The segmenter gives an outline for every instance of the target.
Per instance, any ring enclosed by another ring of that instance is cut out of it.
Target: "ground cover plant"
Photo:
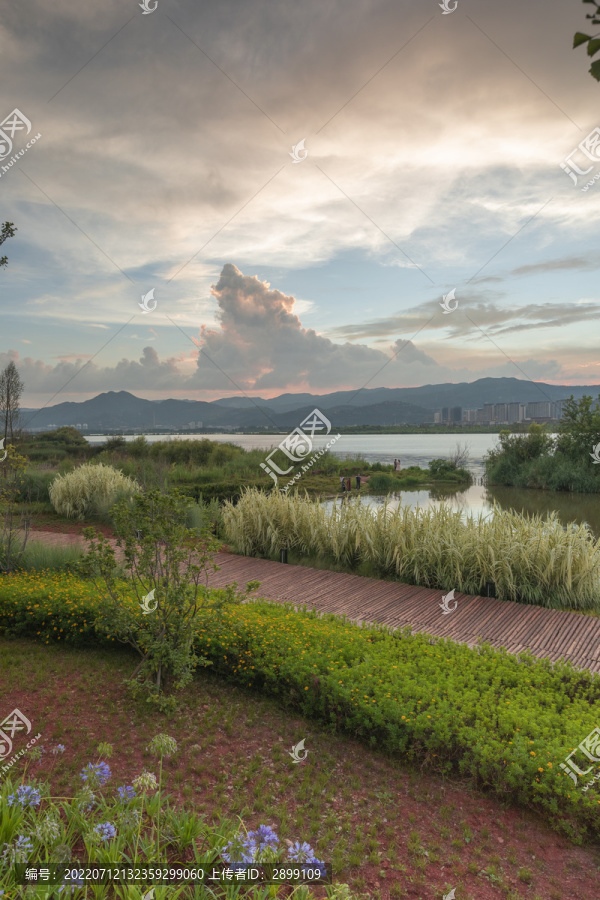
[[[248,555],[275,558],[282,548],[355,568],[367,564],[375,575],[396,578],[404,583],[480,595],[486,593],[486,583],[493,583],[496,598],[557,608],[598,611],[600,607],[600,540],[594,539],[586,525],[573,526],[565,530],[555,514],[549,517],[533,516],[529,517],[495,507],[493,515],[463,518],[461,512],[443,506],[423,510],[383,505],[376,508],[347,503],[329,510],[308,498],[248,490],[237,504],[225,503],[223,511],[224,534],[236,551]]]
[[[90,761],[80,770],[81,787],[72,797],[54,797],[46,780],[26,775],[33,763],[41,761],[45,748],[42,744],[30,750],[20,784],[7,777],[0,789],[0,801],[4,811],[0,836],[0,891],[12,897],[33,896],[48,898],[58,895],[85,897],[92,892],[95,898],[141,896],[153,883],[132,887],[115,883],[93,887],[77,876],[71,877],[60,887],[18,887],[15,866],[43,866],[51,862],[76,870],[93,860],[94,866],[114,868],[167,868],[179,863],[191,868],[202,867],[209,872],[236,870],[236,862],[244,872],[245,864],[267,863],[304,868],[313,875],[316,867],[326,875],[325,863],[317,859],[309,843],[297,841],[287,848],[282,847],[275,831],[264,823],[254,831],[242,828],[208,826],[202,817],[175,807],[163,789],[163,761],[178,752],[177,741],[161,732],[151,740],[146,749],[158,759],[158,780],[153,772],[144,770],[128,784],[106,789],[112,775],[109,761],[114,749],[110,743],[102,742],[97,746],[95,761]],[[225,878],[223,885],[211,883],[209,890],[198,885],[185,884],[154,889],[158,898],[200,898],[210,893],[214,898],[232,896],[232,890]],[[251,898],[277,897],[281,890],[235,885],[233,895]],[[345,885],[327,889],[329,898],[351,899]],[[291,895],[311,900],[312,895],[307,886],[291,890]],[[65,753],[65,745],[60,742],[50,749],[54,756]]]
[[[543,810],[553,825],[577,839],[600,826],[600,797],[597,786],[585,794],[576,789],[559,764],[595,728],[600,710],[600,678],[566,665],[556,665],[526,655],[518,658],[484,646],[476,649],[420,634],[392,633],[378,626],[359,627],[334,616],[322,616],[263,601],[225,607],[221,619],[211,618],[195,623],[194,652],[210,661],[216,674],[275,695],[290,707],[395,755],[420,762],[441,773],[456,773],[510,801]],[[0,580],[0,627],[2,635],[29,636],[43,643],[90,645],[97,639],[110,645],[114,640],[104,623],[95,628],[102,602],[90,583],[71,576],[20,574]],[[122,591],[122,615],[143,631],[143,617],[134,591]]]
[[[158,760],[147,748],[151,737],[164,730],[177,741],[177,752],[163,760],[162,781],[172,809],[185,817],[202,816],[205,827],[216,828],[225,840],[243,824],[254,832],[265,822],[277,832],[281,845],[306,839],[319,858],[333,863],[335,882],[348,883],[352,891],[379,900],[440,900],[454,888],[456,900],[596,900],[600,853],[594,846],[577,847],[549,829],[541,818],[473,790],[465,779],[450,779],[433,773],[428,762],[396,759],[341,732],[282,708],[281,701],[245,685],[233,685],[208,668],[178,694],[178,714],[166,717],[144,703],[130,701],[122,681],[131,668],[131,653],[114,645],[104,650],[0,638],[0,704],[7,712],[18,706],[30,719],[43,751],[38,761],[25,754],[9,771],[13,786],[36,779],[48,783],[53,797],[72,797],[82,789],[81,773],[91,762],[98,764],[97,742],[112,742],[115,753],[107,760],[112,776],[97,798],[116,796],[118,786],[130,786],[144,769],[159,777]],[[305,739],[305,760],[294,764],[290,751]],[[31,735],[15,740],[15,751],[24,746]],[[142,892],[130,887],[131,900],[141,900]],[[163,900],[162,888],[156,888],[155,900]],[[324,898],[325,890],[315,887],[315,895]]]

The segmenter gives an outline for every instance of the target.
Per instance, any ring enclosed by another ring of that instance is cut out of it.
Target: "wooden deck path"
[[[344,615],[356,622],[377,622],[395,629],[410,626],[414,630],[473,646],[479,639],[515,654],[527,649],[536,656],[556,661],[562,657],[571,661],[575,666],[600,673],[600,618],[455,592],[456,610],[444,615],[439,605],[445,592],[354,575],[320,570],[220,552],[214,561],[222,568],[208,578],[211,586],[220,587],[237,581],[240,587],[253,580],[261,581],[259,595],[276,602],[288,602],[323,612]],[[80,536],[31,531],[30,539],[56,544],[86,544]]]
[[[444,615],[439,605],[445,592],[354,575],[327,571],[219,552],[216,561],[222,569],[209,578],[211,585],[219,588],[236,580],[241,588],[250,580],[261,581],[259,595],[277,602],[289,602],[323,612],[344,615],[356,622],[377,622],[395,629],[410,626],[413,630],[473,645],[480,639],[497,648],[504,647],[513,654],[528,650],[534,655],[556,661],[562,657],[568,659],[577,667],[600,673],[600,618],[455,592],[456,610]]]

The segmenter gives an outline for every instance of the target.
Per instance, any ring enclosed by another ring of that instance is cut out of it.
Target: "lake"
[[[424,508],[446,503],[466,514],[490,514],[495,500],[502,508],[511,508],[521,513],[546,515],[555,510],[563,524],[586,522],[596,536],[600,538],[600,494],[579,494],[498,487],[489,487],[476,483],[463,490],[440,488],[425,490],[406,490],[389,498],[392,505],[403,503],[411,506]],[[331,452],[340,457],[360,456],[369,462],[393,463],[394,458],[400,457],[403,469],[413,464],[425,467],[432,458],[449,458],[458,443],[466,444],[471,457],[467,466],[478,483],[484,471],[484,457],[497,443],[497,434],[448,435],[442,434],[423,434],[395,435],[359,434],[355,435],[342,435]],[[205,439],[233,443],[247,449],[264,449],[265,453],[277,445],[284,436],[235,434],[185,435],[161,435],[145,434],[146,439],[150,442],[162,440]],[[385,497],[376,495],[363,495],[360,503],[379,504],[384,502]],[[314,438],[315,451],[326,445],[330,437]],[[105,442],[107,435],[87,435],[87,439],[92,443]],[[342,500],[326,501],[329,507]],[[134,435],[124,437],[127,441],[135,439]]]
[[[341,435],[332,449],[334,455],[344,457],[359,456],[370,462],[393,463],[394,458],[400,458],[403,468],[413,465],[425,467],[432,458],[448,458],[459,442],[468,445],[471,459],[468,467],[479,477],[483,472],[483,457],[497,442],[497,434],[448,435],[442,434],[423,435],[419,434],[399,435],[381,434]],[[226,434],[177,434],[173,435],[149,434],[143,435],[148,442],[171,440],[201,440],[208,439],[220,442],[230,442],[247,449],[264,449],[265,453],[278,445],[285,435]],[[313,438],[314,449],[318,450],[325,446],[330,439],[332,435]],[[86,439],[92,443],[106,442],[108,435],[86,435]],[[126,442],[133,440],[139,435],[125,435]]]

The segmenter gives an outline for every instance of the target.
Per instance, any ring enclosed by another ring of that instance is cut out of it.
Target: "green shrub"
[[[273,694],[294,710],[359,738],[367,744],[443,774],[454,773],[508,801],[538,809],[553,826],[579,841],[589,829],[593,836],[600,827],[600,806],[597,787],[585,792],[577,789],[559,767],[566,757],[597,725],[600,702],[600,677],[565,664],[536,659],[527,653],[517,657],[483,644],[475,648],[407,630],[393,633],[379,626],[357,626],[336,616],[296,610],[290,605],[257,601],[225,608],[222,617],[203,620],[195,629],[195,651],[212,662],[213,671],[242,685]],[[101,602],[91,584],[69,575],[34,574],[9,575],[0,580],[0,635],[28,635],[41,642],[84,643],[115,640],[110,634],[95,633],[92,624]],[[123,583],[121,594],[134,620],[143,619],[133,590]]]
[[[377,472],[376,474],[371,475],[368,482],[369,490],[392,492],[398,490],[398,479],[390,474]]]
[[[106,508],[121,498],[131,498],[139,493],[141,486],[112,467],[90,463],[81,466],[69,474],[56,476],[49,488],[49,498],[56,512],[69,518],[77,517],[82,519],[90,515],[106,514]]]

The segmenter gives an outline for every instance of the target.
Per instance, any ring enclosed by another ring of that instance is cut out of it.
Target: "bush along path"
[[[455,592],[447,604],[452,613],[444,613],[441,607],[444,592],[349,574],[321,570],[221,552],[214,555],[220,571],[208,575],[211,587],[222,588],[234,582],[261,581],[260,596],[274,602],[293,603],[324,613],[336,613],[354,621],[385,625],[393,629],[409,627],[436,637],[447,638],[473,646],[480,640],[512,653],[531,652],[534,656],[555,661],[565,659],[577,667],[600,673],[600,618],[583,615]],[[85,547],[81,529],[66,533],[55,531],[34,531],[29,541],[40,541],[51,546]],[[106,528],[104,534],[115,548],[117,559],[124,558]]]

